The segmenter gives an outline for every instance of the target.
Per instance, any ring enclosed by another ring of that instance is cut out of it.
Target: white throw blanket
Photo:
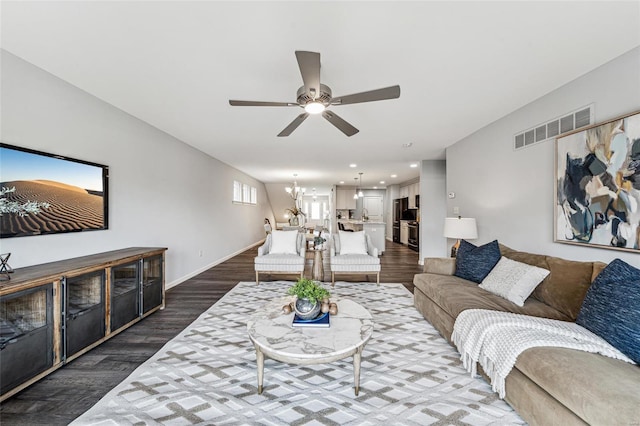
[[[632,363],[630,359],[603,339],[575,323],[498,311],[471,309],[460,313],[455,321],[452,340],[461,354],[463,365],[472,376],[476,375],[476,363],[479,362],[486,374],[490,377],[493,390],[497,392],[502,399],[505,395],[505,379],[513,367],[519,354],[527,349],[540,346],[570,348],[599,354]]]

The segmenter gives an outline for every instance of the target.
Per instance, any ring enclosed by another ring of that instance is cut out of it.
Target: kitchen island
[[[386,226],[385,222],[377,221],[365,221],[349,219],[342,219],[337,222],[344,224],[345,230],[360,231],[364,230],[366,235],[369,235],[371,239],[371,243],[378,249],[379,254],[382,254],[385,250],[385,244],[386,240],[385,235]]]

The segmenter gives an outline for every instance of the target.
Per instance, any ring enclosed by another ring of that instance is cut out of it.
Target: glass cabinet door
[[[146,313],[150,310],[163,304],[163,257],[159,255],[143,259],[143,313]]]
[[[0,298],[0,393],[4,393],[53,366],[53,284],[48,284],[39,288],[20,291]]]
[[[134,320],[140,316],[140,290],[139,262],[131,262],[133,263],[115,266],[111,270],[111,295],[110,318],[110,328],[112,332]]]
[[[68,357],[96,342],[105,336],[105,304],[104,300],[105,280],[105,274],[104,270],[65,279],[65,353]]]

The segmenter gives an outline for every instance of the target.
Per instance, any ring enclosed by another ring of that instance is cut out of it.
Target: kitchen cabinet
[[[336,196],[336,209],[339,210],[356,209],[356,201],[353,197],[355,190],[349,189],[337,189]]]
[[[416,195],[419,195],[420,191],[420,185],[418,181],[414,183],[410,184],[400,187],[400,198],[408,198],[408,204],[407,208],[412,209],[418,208],[415,202]]]
[[[418,208],[415,203],[416,195],[419,195],[420,192],[419,187],[419,183],[415,183],[408,186],[409,208],[412,209]]]
[[[401,221],[400,230],[400,240],[401,244],[408,245],[409,239],[409,235],[408,222],[406,221]]]
[[[165,287],[164,268],[164,256],[166,248],[135,247],[15,269],[10,281],[0,281],[0,402],[54,371],[164,306]]]
[[[400,198],[405,198],[409,197],[409,187],[407,186],[401,186],[400,189]]]

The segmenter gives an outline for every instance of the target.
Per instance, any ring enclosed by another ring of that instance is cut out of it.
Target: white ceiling
[[[290,182],[295,172],[304,186],[350,183],[363,171],[363,186],[398,183],[417,177],[419,171],[408,164],[424,159],[443,159],[445,147],[640,44],[640,2],[349,2],[309,1],[287,2],[158,2],[140,1],[108,2],[1,2],[1,47],[265,183]],[[331,88],[336,96],[400,84],[400,99],[332,107],[334,111],[361,131],[350,139],[318,115],[310,117],[288,139],[275,136],[301,112],[296,108],[230,107],[227,99],[294,102],[301,81],[294,50],[318,51],[322,56],[321,82]]]

